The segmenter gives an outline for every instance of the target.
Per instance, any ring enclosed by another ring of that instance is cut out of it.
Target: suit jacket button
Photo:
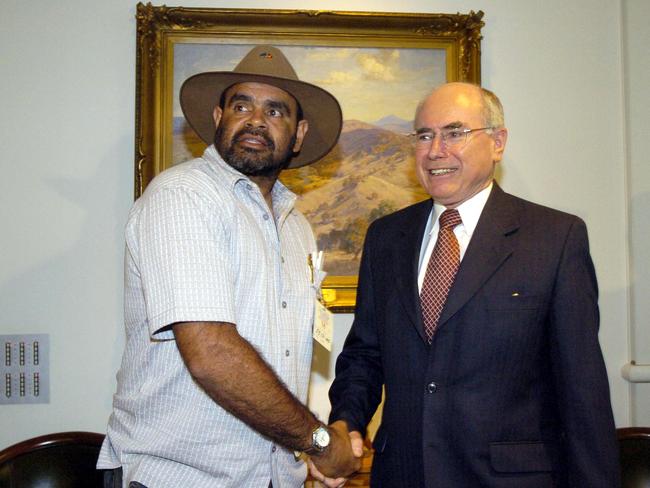
[[[434,382],[430,382],[426,387],[426,391],[431,394],[431,393],[435,393],[437,391],[438,385]]]

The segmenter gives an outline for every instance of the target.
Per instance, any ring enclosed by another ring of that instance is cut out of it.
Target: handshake
[[[328,488],[337,488],[343,486],[349,476],[360,469],[363,452],[363,440],[360,433],[356,431],[349,432],[345,421],[339,420],[328,426],[330,441],[328,446],[322,453],[311,454],[308,463],[310,474]]]

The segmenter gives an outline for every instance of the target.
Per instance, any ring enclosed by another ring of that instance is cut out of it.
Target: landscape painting
[[[281,181],[299,195],[298,206],[311,223],[325,257],[323,268],[328,274],[321,287],[323,300],[330,310],[343,313],[354,311],[358,271],[363,239],[370,223],[381,216],[426,198],[416,180],[412,151],[407,134],[413,129],[413,117],[418,102],[435,86],[446,81],[465,81],[480,83],[481,29],[484,25],[482,11],[463,13],[381,12],[218,8],[192,8],[138,3],[136,9],[137,24],[134,195],[137,199],[156,175],[173,165],[202,154],[204,145],[184,121],[178,101],[178,92],[184,80],[198,72],[231,70],[255,44],[270,44],[281,48],[302,80],[316,84],[331,92],[341,104],[345,121],[338,145],[320,161],[303,168],[282,172]]]
[[[407,135],[413,128],[413,116],[418,103],[432,88],[446,80],[446,53],[444,49],[391,48],[373,48],[283,45],[275,43],[285,54],[302,80],[318,85],[331,92],[339,101],[343,109],[344,125],[338,145],[323,159],[311,165],[282,173],[280,180],[299,196],[297,207],[307,217],[315,232],[319,249],[325,253],[324,268],[330,276],[357,276],[364,235],[369,225],[376,218],[427,198],[417,181],[414,169],[412,146]],[[251,44],[207,44],[183,43],[174,46],[174,84],[173,93],[177,95],[183,80],[200,71],[231,71],[251,48]],[[176,95],[174,99],[172,153],[173,165],[201,154],[206,146],[185,122]]]

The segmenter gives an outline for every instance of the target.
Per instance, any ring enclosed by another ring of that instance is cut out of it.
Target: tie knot
[[[458,225],[462,223],[462,220],[459,213],[456,209],[447,209],[440,215],[439,220],[439,224],[440,228],[450,228],[452,229]]]

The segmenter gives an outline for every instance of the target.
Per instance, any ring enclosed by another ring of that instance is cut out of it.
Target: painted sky
[[[354,119],[372,123],[388,115],[395,115],[405,120],[412,120],[417,103],[435,86],[445,81],[445,51],[440,49],[370,48],[343,47],[293,46],[274,44],[280,47],[293,66],[301,80],[316,84],[329,91],[340,101],[345,120]],[[182,116],[177,95],[182,82],[191,75],[205,71],[231,71],[250,49],[252,45],[179,43],[174,45],[174,116]]]

